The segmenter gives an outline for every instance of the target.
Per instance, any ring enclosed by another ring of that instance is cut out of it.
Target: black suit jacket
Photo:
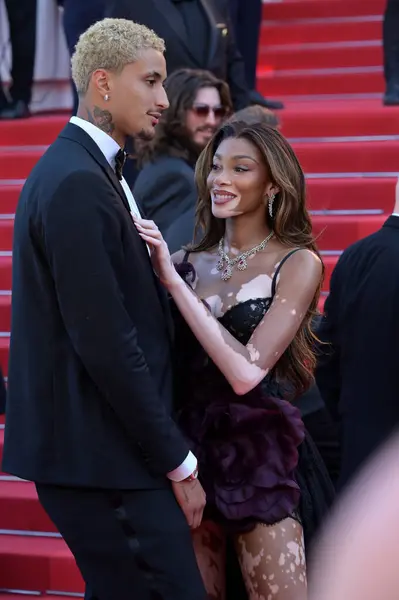
[[[133,188],[133,193],[143,207],[147,217],[154,220],[164,236],[168,228],[186,212],[195,207],[197,199],[197,192],[194,180],[194,169],[184,159],[167,156],[161,156],[145,164],[139,173]],[[191,241],[194,222],[193,220],[192,227],[188,241]]]
[[[325,306],[325,314],[318,332],[320,340],[331,343],[331,347],[321,346],[321,354],[316,372],[316,378],[321,393],[331,413],[342,422],[342,483],[346,482],[356,471],[363,461],[383,442],[399,424],[399,374],[398,363],[399,315],[399,217],[391,216],[378,232],[361,240],[344,251],[332,275],[330,293]]]
[[[195,0],[202,3],[209,22],[210,37],[206,63],[203,59],[205,52],[196,53],[195,48],[188,36],[183,21],[178,10],[171,0],[107,0],[106,16],[129,19],[153,29],[166,42],[166,61],[169,74],[180,68],[206,69],[210,71],[222,80],[226,80],[229,85],[235,109],[238,110],[251,104],[245,76],[244,62],[237,48],[230,19],[229,0]]]
[[[111,488],[152,488],[167,485],[165,474],[182,463],[188,452],[186,441],[172,420],[171,327],[166,297],[153,272],[146,247],[135,229],[124,193],[114,173],[94,141],[79,127],[69,123],[31,173],[23,189],[16,212],[13,254],[12,328],[3,469],[20,477],[43,483]]]

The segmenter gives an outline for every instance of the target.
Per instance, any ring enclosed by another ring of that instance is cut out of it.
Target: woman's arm
[[[256,328],[247,345],[243,345],[229,333],[217,319],[213,317],[205,305],[175,271],[166,245],[158,231],[147,225],[146,221],[136,222],[143,239],[154,246],[154,263],[161,279],[171,295],[184,318],[196,337],[210,357],[227,379],[237,394],[245,394],[255,387],[273,367],[292,341],[300,326],[320,281],[322,270],[321,262],[312,252],[305,250],[297,252],[290,257],[281,269],[274,299],[270,308],[260,323]]]

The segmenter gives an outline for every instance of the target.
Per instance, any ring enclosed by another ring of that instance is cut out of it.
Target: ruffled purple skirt
[[[257,523],[273,524],[287,517],[295,515],[300,499],[300,490],[294,475],[298,464],[298,447],[304,439],[304,427],[299,410],[287,401],[269,395],[262,384],[243,397],[236,396],[233,391],[223,390],[223,399],[217,400],[194,399],[181,410],[179,422],[192,442],[192,448],[199,461],[201,481],[207,495],[207,516],[224,524],[235,531],[249,530]]]

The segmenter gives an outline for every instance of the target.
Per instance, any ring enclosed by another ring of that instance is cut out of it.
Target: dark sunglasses
[[[215,118],[220,119],[224,118],[227,112],[225,106],[210,106],[206,104],[194,104],[192,110],[200,117],[207,117],[211,111],[213,113]]]

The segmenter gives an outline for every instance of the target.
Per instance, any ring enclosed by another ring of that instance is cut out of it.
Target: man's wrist
[[[198,467],[198,462],[197,465],[192,473],[187,477],[182,481],[188,482],[191,482],[196,480],[198,477],[199,472]]]
[[[186,458],[181,465],[172,471],[167,474],[167,477],[171,480],[177,483],[185,480],[186,478],[191,476],[197,468],[197,460],[193,453],[189,452]]]

